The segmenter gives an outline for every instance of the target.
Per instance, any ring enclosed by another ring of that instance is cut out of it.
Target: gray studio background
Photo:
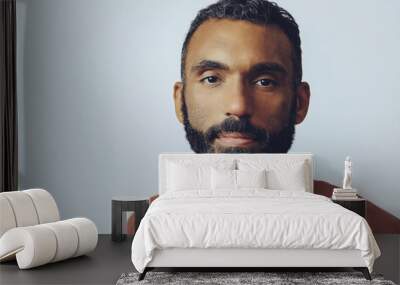
[[[111,233],[111,196],[128,195],[148,196],[157,192],[157,161],[159,152],[190,151],[183,129],[176,119],[172,97],[172,85],[179,77],[180,51],[184,36],[196,11],[214,1],[84,0],[17,0],[18,62],[19,160],[21,189],[41,187],[50,191],[57,201],[63,218],[83,216],[93,219],[101,233]],[[399,162],[400,116],[399,54],[400,46],[400,2],[396,0],[322,1],[276,1],[290,11],[299,23],[302,38],[304,79],[310,83],[312,94],[310,108],[307,118],[298,128],[292,152],[313,152],[316,160],[316,178],[340,185],[343,173],[343,162],[346,155],[352,155],[354,185],[364,197],[400,218]]]

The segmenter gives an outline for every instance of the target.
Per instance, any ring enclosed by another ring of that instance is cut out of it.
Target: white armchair
[[[83,255],[95,249],[97,244],[98,234],[97,228],[93,222],[86,218],[76,218],[60,221],[59,211],[55,201],[48,191],[41,189],[30,189],[30,190],[6,192],[0,193],[0,262],[16,259],[20,269],[26,269]]]

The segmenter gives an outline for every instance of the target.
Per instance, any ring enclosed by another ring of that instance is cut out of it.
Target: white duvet
[[[306,192],[253,189],[243,189],[236,191],[180,191],[163,194],[152,203],[140,224],[132,244],[132,261],[136,269],[141,273],[152,259],[154,250],[168,248],[253,248],[354,249],[360,250],[367,267],[372,272],[374,260],[380,256],[380,252],[369,226],[364,218],[332,202],[326,197]]]

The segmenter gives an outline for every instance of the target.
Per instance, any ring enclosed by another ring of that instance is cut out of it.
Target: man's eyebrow
[[[264,62],[262,63],[258,63],[251,67],[249,72],[250,76],[257,76],[263,74],[275,74],[277,73],[281,75],[286,76],[288,73],[284,66],[278,63],[272,62]]]
[[[192,73],[197,72],[201,72],[206,70],[215,69],[225,70],[229,70],[229,67],[225,64],[217,61],[209,60],[201,60],[199,63],[191,67],[191,71]]]
[[[283,65],[273,62],[262,62],[256,64],[250,68],[249,73],[249,77],[253,77],[264,74],[279,74],[283,76],[287,76],[288,72]],[[201,60],[199,63],[191,67],[191,72],[193,73],[198,72],[202,72],[206,70],[216,69],[223,70],[229,70],[229,66],[223,63],[217,61],[209,60]]]

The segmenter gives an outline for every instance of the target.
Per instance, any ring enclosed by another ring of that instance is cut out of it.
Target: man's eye
[[[208,76],[206,77],[202,79],[201,78],[201,82],[204,82],[211,85],[216,84],[219,80],[219,78],[215,76]]]
[[[269,87],[276,86],[276,82],[274,80],[268,79],[259,79],[261,80],[257,80],[256,83],[257,85],[265,87]]]

